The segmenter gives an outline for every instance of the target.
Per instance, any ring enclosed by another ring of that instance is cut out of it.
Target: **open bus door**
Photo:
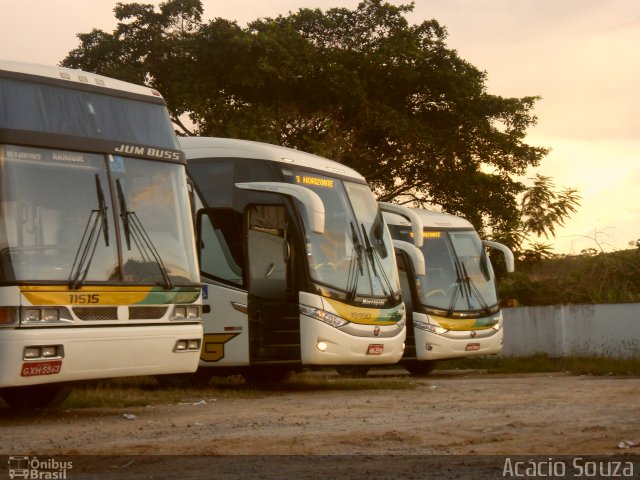
[[[245,211],[246,249],[248,268],[248,301],[250,356],[251,365],[267,364],[286,361],[293,362],[300,361],[300,327],[298,299],[297,291],[291,287],[291,270],[289,262],[291,255],[291,247],[289,241],[289,226],[290,222],[284,205],[249,205]]]
[[[230,208],[210,208],[197,210],[196,226],[203,297],[203,317],[204,335],[199,370],[210,370],[206,367],[243,367],[249,365],[249,341],[248,302],[244,276],[243,228],[242,217]]]
[[[272,380],[292,369],[292,365],[301,364],[299,301],[297,289],[293,287],[292,256],[295,249],[291,239],[293,220],[284,203],[275,201],[266,204],[263,194],[253,198],[249,191],[243,199],[244,208],[241,212],[231,208],[200,208],[197,213],[197,226],[200,263],[203,287],[204,319],[204,340],[200,367],[223,367],[222,371],[238,371],[250,380]],[[235,183],[237,189],[278,194],[295,198],[302,204],[301,213],[312,230],[322,234],[324,230],[324,206],[318,195],[304,187],[276,182]]]

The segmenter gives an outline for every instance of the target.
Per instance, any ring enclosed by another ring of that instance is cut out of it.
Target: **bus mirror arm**
[[[515,269],[513,252],[505,245],[500,243],[486,240],[483,240],[483,244],[484,246],[498,250],[503,253],[505,259],[506,269],[508,273],[512,273]]]
[[[413,235],[414,245],[419,248],[423,246],[423,223],[420,217],[412,210],[406,207],[386,202],[378,202],[379,206],[382,211],[399,215],[407,219],[411,224]]]
[[[299,185],[290,184],[282,182],[247,182],[243,183],[236,183],[235,186],[241,189],[275,193],[292,197],[300,201],[303,206],[305,216],[312,231],[320,234],[324,233],[325,219],[325,210],[324,205],[319,195],[310,189]]]
[[[411,243],[399,240],[393,240],[393,244],[395,249],[405,252],[411,260],[413,266],[414,272],[416,276],[426,276],[426,264],[424,256],[421,250],[412,244]]]

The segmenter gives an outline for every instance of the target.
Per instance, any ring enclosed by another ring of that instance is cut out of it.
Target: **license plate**
[[[481,345],[479,344],[481,343],[468,343],[465,348],[465,351],[475,351],[480,350]]]
[[[383,353],[384,345],[380,344],[370,344],[367,351],[367,355],[380,355]]]
[[[51,361],[37,362],[32,362],[24,363],[22,367],[21,374],[23,377],[58,374],[61,370],[62,360],[55,360]]]

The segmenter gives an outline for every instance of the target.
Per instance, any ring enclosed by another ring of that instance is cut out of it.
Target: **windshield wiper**
[[[162,277],[165,288],[172,289],[173,285],[166,268],[159,253],[153,243],[146,230],[137,216],[135,212],[128,210],[126,201],[119,178],[116,181],[117,193],[120,206],[120,216],[122,221],[127,249],[131,251],[131,239],[132,239],[141,255],[143,261],[148,263],[155,262],[158,267]]]
[[[102,221],[102,228],[105,242],[105,246],[109,247],[109,235],[108,226],[107,209],[104,195],[98,174],[95,175],[97,197],[98,195],[99,209],[99,214]]]
[[[105,244],[108,248],[109,244],[108,222],[107,209],[98,173],[95,175],[96,191],[98,199],[98,210],[92,210],[84,230],[83,235],[72,265],[69,281],[69,288],[74,289],[78,289],[82,287],[87,275],[92,261],[94,257],[101,230],[102,231]]]
[[[482,294],[468,274],[465,266],[463,262],[461,262],[461,266],[463,271],[465,281],[468,286],[470,293],[474,294],[480,302],[482,309],[488,314],[490,310],[488,305]],[[469,302],[471,302],[471,295],[469,295]],[[473,306],[469,305],[470,309]]]
[[[395,302],[397,299],[396,292],[394,292],[393,288],[385,272],[377,251],[373,247],[370,241],[364,225],[361,222],[361,227],[365,243],[366,248],[367,256],[370,262],[374,274],[379,280],[380,276],[378,273],[376,267],[376,261],[379,269],[383,280],[386,285],[390,295]]]
[[[354,251],[351,258],[348,272],[347,289],[350,299],[354,299],[356,295],[358,284],[358,272],[362,277],[363,273],[362,252],[363,248],[357,235],[357,231],[352,222],[350,223],[352,238],[352,242],[354,246]]]
[[[463,262],[456,256],[454,263],[457,277],[455,290],[453,294],[448,313],[449,317],[453,313],[457,299],[458,291],[462,292],[466,291],[467,299],[467,305],[470,310],[474,307],[471,304],[473,297],[476,297],[479,301],[483,310],[488,313],[490,312],[489,306],[479,290],[469,275]]]
[[[449,308],[447,312],[447,316],[450,317],[453,313],[458,297],[458,293],[463,291],[462,286],[464,281],[461,273],[457,258],[454,258],[453,261],[456,272],[456,281]]]

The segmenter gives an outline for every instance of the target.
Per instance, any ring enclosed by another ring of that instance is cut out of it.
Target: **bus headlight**
[[[40,358],[41,356],[41,347],[37,346],[32,346],[30,347],[25,347],[24,349],[23,358],[26,360]]]
[[[198,305],[176,305],[173,310],[170,319],[179,321],[184,320],[196,320],[200,319],[201,315],[201,307]]]
[[[321,309],[304,305],[300,305],[300,313],[316,319],[336,328],[339,328],[349,323],[347,320],[334,314]]]
[[[54,308],[56,307],[26,307],[21,309],[20,321],[24,324],[30,324],[63,323],[73,322],[71,316],[68,310],[62,307]]]
[[[55,322],[60,320],[60,314],[58,310],[56,309],[43,309],[42,312],[42,320],[46,322]]]
[[[64,358],[64,349],[63,345],[59,344],[60,345],[46,345],[42,346],[36,345],[25,346],[23,352],[23,360],[37,360],[59,358]]]
[[[39,309],[26,309],[23,316],[22,317],[22,321],[27,323],[38,322],[41,320],[41,310]]]
[[[176,352],[187,352],[200,351],[200,339],[181,339],[176,341],[173,351]]]
[[[416,328],[436,334],[445,334],[448,330],[438,325],[433,324],[419,321],[417,320],[413,320],[413,326]]]

